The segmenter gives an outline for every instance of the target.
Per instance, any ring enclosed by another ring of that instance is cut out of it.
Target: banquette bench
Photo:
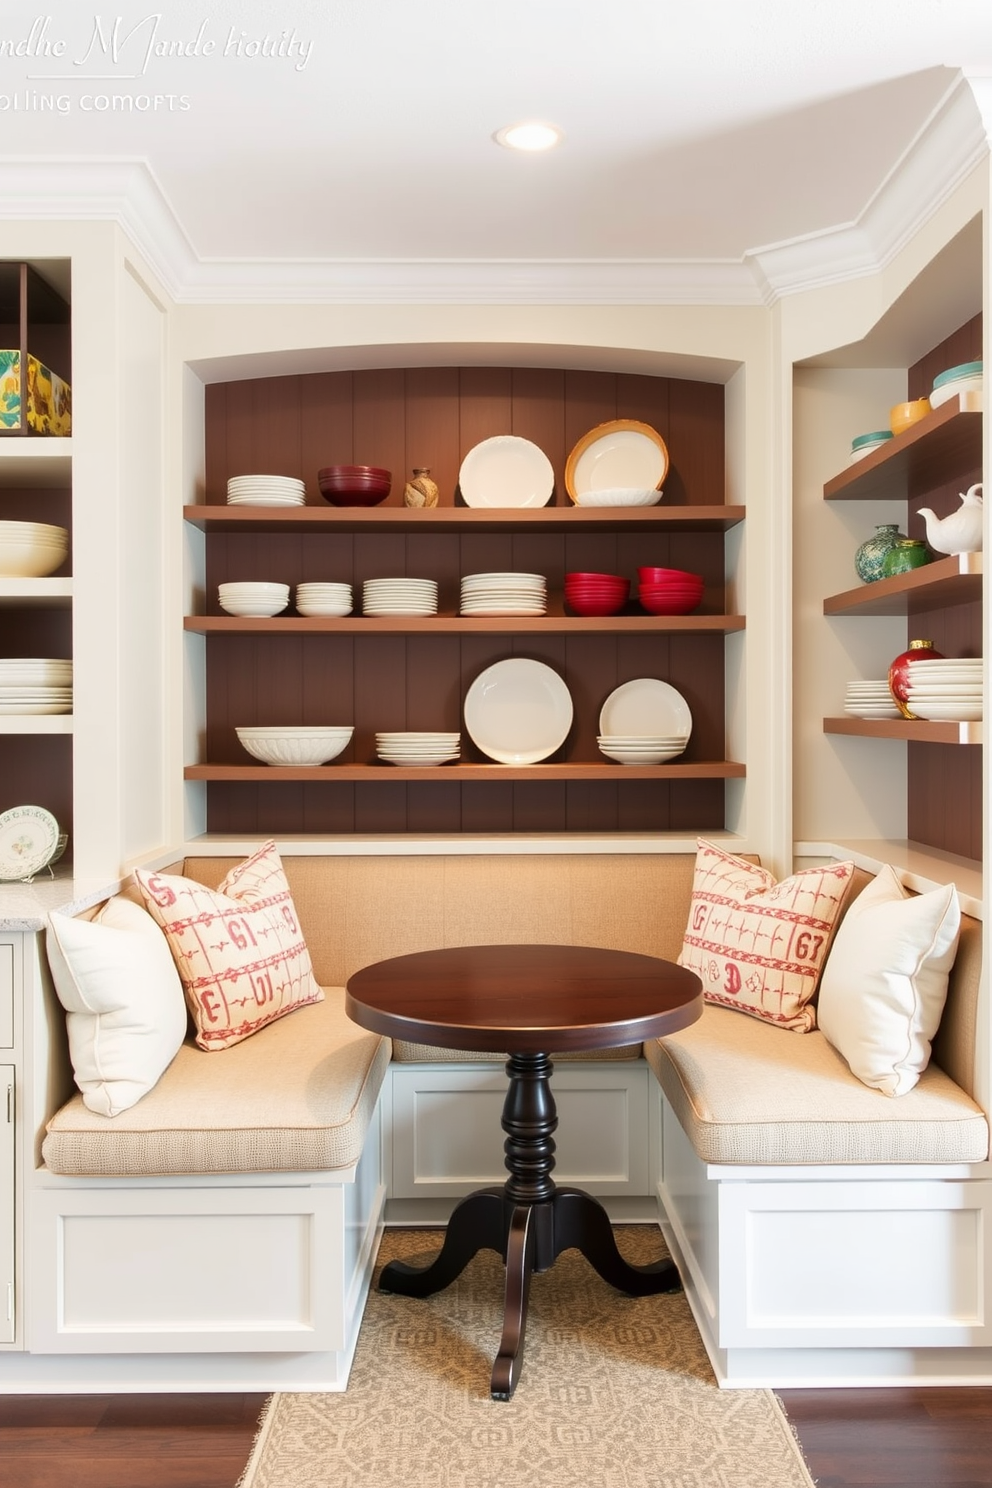
[[[97,1116],[64,1089],[51,1102],[29,1191],[29,1350],[40,1359],[38,1381],[95,1388],[344,1388],[388,1197],[400,1187],[396,1150],[431,1149],[432,1193],[457,1194],[498,1178],[491,1149],[472,1156],[473,1132],[491,1134],[503,1084],[499,1058],[395,1044],[356,1028],[343,1016],[343,985],[352,971],[385,957],[446,945],[516,941],[594,944],[678,958],[694,879],[692,853],[412,857],[284,856],[283,863],[325,1001],[298,1010],[230,1049],[205,1053],[187,1042],[150,1094],[115,1118]],[[621,1153],[646,1156],[633,1189],[657,1210],[719,1380],[729,1386],[992,1377],[987,1244],[983,1224],[990,1196],[987,1117],[974,1099],[982,927],[966,915],[934,1058],[915,1090],[895,1100],[861,1084],[818,1031],[801,1035],[710,1005],[699,1023],[668,1040],[558,1066],[555,1087],[592,1104],[590,1127],[611,1124]],[[192,856],[165,869],[216,888],[237,860]],[[557,1177],[596,1186],[562,1146]],[[60,1008],[40,1010],[57,1042]],[[417,1206],[407,1204],[400,1217],[416,1223]]]

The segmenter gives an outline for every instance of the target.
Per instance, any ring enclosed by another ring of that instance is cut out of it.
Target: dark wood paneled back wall
[[[724,388],[720,385],[650,377],[549,369],[417,368],[314,374],[218,384],[206,389],[206,504],[225,504],[228,477],[252,472],[290,475],[306,481],[308,504],[323,506],[315,473],[324,464],[357,463],[384,466],[394,474],[387,506],[403,506],[403,486],[415,467],[430,467],[444,506],[458,506],[457,477],[463,455],[485,437],[510,433],[530,439],[546,452],[556,472],[555,506],[571,507],[563,479],[568,452],[591,427],[614,418],[639,419],[663,434],[672,460],[663,495],[666,507],[724,504]],[[724,751],[724,636],[687,633],[512,635],[512,619],[505,634],[213,635],[207,647],[207,758],[215,763],[245,760],[234,729],[248,723],[355,722],[356,734],[342,761],[373,762],[376,729],[460,729],[464,688],[483,668],[508,655],[526,655],[547,662],[566,679],[577,709],[574,728],[556,759],[595,761],[599,705],[613,688],[634,676],[656,675],[672,682],[691,704],[694,726],[686,760],[722,759]],[[226,833],[572,832],[717,829],[725,823],[723,780],[625,781],[622,767],[604,771],[604,780],[512,782],[459,782],[444,776],[408,783],[383,778],[370,784],[335,781],[329,766],[327,783],[210,783],[208,830]],[[207,613],[219,614],[215,586],[226,579],[343,580],[359,586],[365,578],[410,574],[439,580],[441,613],[458,614],[458,580],[462,573],[514,569],[548,575],[550,612],[561,615],[561,578],[568,568],[633,574],[639,563],[688,567],[707,578],[703,612],[723,612],[723,534],[676,529],[656,532],[589,531],[213,533],[207,543]],[[463,733],[463,761],[486,762]]]
[[[415,467],[429,467],[441,491],[440,504],[454,505],[460,460],[479,441],[499,434],[515,434],[535,442],[551,460],[557,480],[553,505],[571,505],[563,484],[567,453],[584,433],[601,422],[618,418],[638,419],[654,427],[667,443],[672,463],[663,495],[667,506],[724,503],[724,389],[722,385],[639,375],[541,369],[477,368],[412,368],[312,374],[214,384],[206,389],[206,502],[224,504],[228,477],[246,473],[273,473],[305,479],[308,503],[322,505],[315,471],[329,464],[355,463],[377,465],[393,472],[393,488],[385,505],[402,506],[404,483]]]
[[[914,743],[908,744],[908,834],[910,839],[978,861],[982,859],[982,748],[969,746],[958,749],[952,761],[945,746]],[[934,611],[911,622],[911,638],[922,635],[932,640],[937,650],[949,657],[976,657],[982,655],[982,603],[978,601]],[[928,397],[935,376],[947,368],[983,358],[982,315],[975,316],[908,370],[908,398]],[[929,506],[942,518],[959,507],[959,492],[983,478],[980,464],[960,480],[936,487],[918,483],[910,486],[907,535],[926,538],[925,522],[917,514],[920,507]]]

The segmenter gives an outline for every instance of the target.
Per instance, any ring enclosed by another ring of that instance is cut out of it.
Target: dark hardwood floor
[[[0,1483],[5,1488],[233,1488],[247,1462],[265,1396],[256,1394],[197,1395],[0,1397]],[[890,1389],[783,1391],[778,1393],[800,1439],[810,1472],[819,1488],[992,1488],[992,1388]]]

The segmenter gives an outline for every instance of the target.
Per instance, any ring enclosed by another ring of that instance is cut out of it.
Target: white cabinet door
[[[0,1343],[12,1343],[14,1338],[14,1133],[14,1067],[0,1065]]]

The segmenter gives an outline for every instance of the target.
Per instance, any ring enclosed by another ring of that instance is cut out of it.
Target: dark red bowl
[[[341,490],[325,489],[321,487],[321,493],[329,503],[339,507],[369,507],[379,504],[384,501],[389,494],[389,490]]]
[[[334,465],[317,470],[318,479],[336,480],[344,478],[355,477],[362,479],[372,478],[391,482],[392,476],[390,471],[384,468],[365,465]]]

